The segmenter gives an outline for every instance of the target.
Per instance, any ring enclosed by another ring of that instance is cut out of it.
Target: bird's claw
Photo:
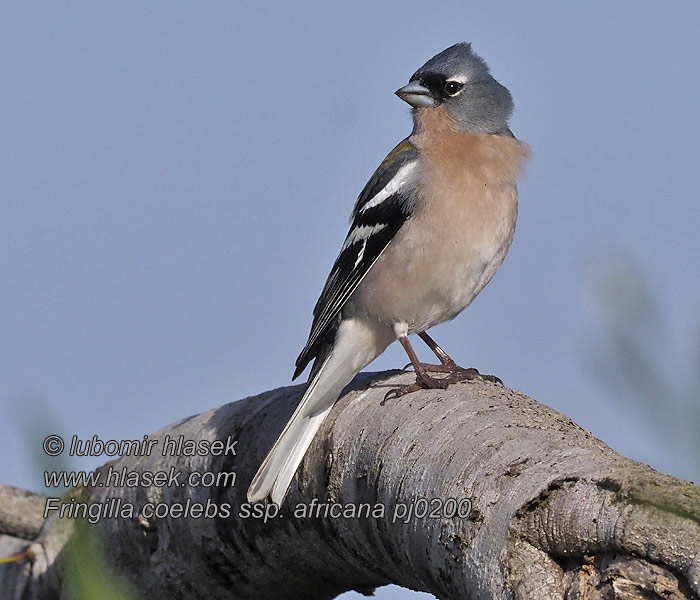
[[[504,383],[501,378],[498,377],[493,375],[482,375],[482,379],[500,386],[505,387]]]
[[[445,365],[430,365],[424,364],[425,371],[449,372],[450,374],[446,377],[438,379],[432,377],[424,373],[422,375],[416,372],[416,382],[391,389],[385,395],[381,403],[382,407],[388,400],[402,397],[407,394],[424,389],[446,389],[451,384],[466,381],[472,381],[477,380],[483,382],[489,382],[497,385],[504,386],[503,381],[498,377],[493,375],[481,374],[476,368],[464,368],[457,366],[448,370]]]
[[[476,380],[484,382],[488,382],[503,386],[505,385],[500,378],[494,375],[482,374],[475,368],[467,368],[457,367],[451,371],[451,375],[447,378],[451,384],[463,381],[467,381]]]
[[[408,393],[422,389],[421,387],[416,384],[408,384],[410,385],[405,385],[398,388],[394,388],[388,391],[379,405],[384,406],[386,402],[392,399],[400,397]]]
[[[448,373],[452,373],[455,369],[459,369],[459,367],[453,363],[451,364],[432,364],[422,363],[423,368],[428,372]]]
[[[422,374],[416,373],[416,382],[391,389],[385,395],[381,403],[383,406],[389,399],[398,398],[407,394],[423,389],[446,389],[450,383],[449,378],[436,379],[426,374]]]

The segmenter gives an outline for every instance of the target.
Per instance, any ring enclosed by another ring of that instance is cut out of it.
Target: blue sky
[[[606,324],[594,302],[596,282],[620,264],[636,266],[656,298],[666,340],[657,348],[663,363],[678,380],[691,380],[700,331],[700,140],[700,37],[700,9],[696,3],[431,3],[407,2],[328,4],[189,2],[53,3],[6,3],[0,11],[0,134],[3,140],[0,176],[0,434],[0,482],[41,490],[40,441],[55,429],[83,437],[132,440],[190,414],[290,382],[294,361],[308,334],[312,308],[347,230],[347,218],[357,195],[384,154],[411,131],[409,109],[393,94],[424,61],[454,42],[469,41],[515,98],[514,133],[532,146],[533,157],[520,187],[520,215],[514,244],[501,270],[468,310],[456,320],[433,330],[434,336],[459,363],[499,375],[509,385],[562,412],[624,454],[682,478],[697,476],[676,439],[661,439],[632,403],[623,403],[592,367]],[[407,362],[396,344],[369,368],[396,368]],[[418,597],[388,587],[380,598]],[[73,468],[90,469],[105,461],[80,459]]]

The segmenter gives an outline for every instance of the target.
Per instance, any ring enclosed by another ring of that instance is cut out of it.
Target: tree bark
[[[273,517],[276,507],[249,507],[244,496],[250,479],[299,400],[304,386],[281,388],[184,419],[150,436],[158,442],[148,456],[124,456],[108,463],[98,471],[138,473],[177,470],[183,478],[165,487],[115,484],[78,490],[76,502],[134,505],[134,515],[125,519],[105,516],[92,525],[107,563],[144,598],[327,599],[352,589],[366,593],[388,583],[431,593],[442,599],[615,599],[648,598],[698,599],[700,592],[700,489],[621,456],[562,415],[513,390],[487,383],[464,383],[442,390],[427,390],[383,402],[387,390],[412,380],[413,374],[361,374],[339,400],[308,451],[279,514]],[[66,598],[66,545],[75,534],[77,519],[59,519],[54,511],[29,545],[30,559],[0,567],[0,588],[8,599]],[[167,435],[171,439],[219,441],[230,444],[226,455],[162,455]],[[146,503],[210,507],[210,516],[158,518],[139,514]],[[189,485],[186,478],[192,473],[235,473],[235,478],[209,487]],[[25,532],[39,530],[34,504],[26,504],[35,526],[23,525]],[[18,529],[1,531],[19,537]]]

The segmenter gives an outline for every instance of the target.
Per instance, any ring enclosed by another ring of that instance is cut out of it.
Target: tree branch
[[[299,400],[304,386],[281,388],[185,419],[151,436],[159,442],[150,456],[125,456],[102,467],[101,471],[138,473],[175,470],[184,474],[178,484],[163,487],[114,485],[82,490],[80,500],[106,506],[116,500],[137,507],[131,518],[102,518],[94,525],[109,563],[145,597],[156,599],[178,597],[325,599],[351,589],[366,592],[389,583],[429,592],[440,598],[548,599],[553,598],[697,598],[700,591],[700,489],[621,456],[564,416],[517,392],[491,384],[464,383],[442,391],[424,391],[383,403],[387,389],[409,381],[413,374],[358,375],[351,390],[340,399],[311,446],[279,515],[266,521],[247,512],[245,492],[250,479]],[[31,545],[35,558],[30,569],[10,564],[0,570],[0,589],[13,589],[15,598],[58,597],[65,575],[59,558],[71,533],[71,520],[51,518]],[[166,435],[171,439],[237,441],[234,455],[162,456]],[[153,518],[139,514],[147,502],[171,507],[201,505],[219,513],[215,518]],[[182,484],[190,472],[235,473],[237,479],[209,487]]]
[[[43,513],[45,502],[45,496],[10,486],[0,485],[0,534],[28,540],[32,540],[38,536],[43,520]]]

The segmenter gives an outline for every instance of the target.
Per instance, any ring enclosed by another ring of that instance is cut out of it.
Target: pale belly
[[[478,203],[472,199],[456,198],[445,201],[455,206],[442,206],[443,211],[426,210],[419,212],[409,219],[370,270],[354,294],[351,301],[359,316],[382,322],[398,331],[406,330],[408,334],[422,332],[438,324],[452,319],[467,307],[493,276],[503,261],[512,241],[517,213],[517,194],[514,185],[500,185],[493,189],[482,190]]]

